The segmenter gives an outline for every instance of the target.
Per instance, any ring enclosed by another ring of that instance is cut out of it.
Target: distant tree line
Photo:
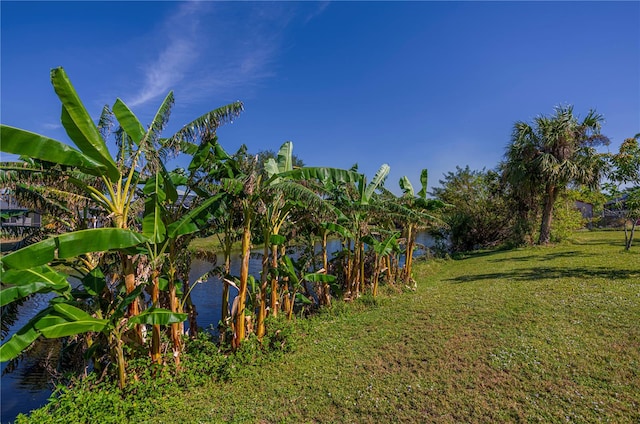
[[[597,147],[609,144],[609,139],[600,132],[603,117],[592,110],[581,121],[573,114],[573,107],[556,107],[555,113],[549,116],[539,116],[532,123],[516,122],[504,160],[493,170],[471,170],[468,166],[446,174],[438,187],[432,190],[433,196],[451,206],[444,209],[443,218],[448,226],[444,233],[450,238],[452,251],[467,251],[479,248],[501,245],[545,244],[566,239],[573,230],[581,228],[584,222],[580,213],[574,206],[576,200],[590,202],[600,209],[607,199],[623,198],[624,203],[618,206],[624,210],[625,248],[630,248],[635,228],[639,217],[638,208],[640,164],[639,135],[624,141],[617,154],[599,153]],[[600,183],[608,177],[608,197],[601,192]],[[617,189],[621,184],[628,184],[623,193]]]

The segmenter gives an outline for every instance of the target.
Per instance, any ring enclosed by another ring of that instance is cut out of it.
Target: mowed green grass
[[[303,336],[295,352],[250,370],[228,383],[213,382],[208,386],[193,388],[167,403],[160,402],[153,422],[312,422],[316,423],[345,422],[487,422],[640,422],[640,256],[638,247],[624,253],[621,232],[577,233],[575,244],[472,254],[461,260],[417,264],[418,291],[379,298],[376,302],[360,302],[345,311],[322,314],[299,326]]]
[[[574,244],[513,250],[476,252],[458,260],[419,262],[415,268],[417,292],[404,292],[399,288],[390,288],[375,300],[366,296],[348,305],[341,303],[309,319],[298,319],[294,328],[296,350],[231,371],[232,380],[197,378],[187,387],[146,385],[123,398],[115,391],[80,392],[63,403],[66,407],[56,411],[40,410],[18,422],[65,423],[69,422],[194,423],[239,422],[256,423],[380,423],[405,422],[428,423],[568,422],[640,423],[640,246],[624,253],[622,232],[576,232]],[[201,377],[196,363],[188,368]]]

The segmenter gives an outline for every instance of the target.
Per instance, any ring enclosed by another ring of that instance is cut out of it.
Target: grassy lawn
[[[631,253],[623,252],[623,235],[619,232],[576,233],[575,244],[472,254],[461,260],[421,263],[415,268],[418,291],[366,299],[296,323],[301,336],[295,351],[240,373],[230,382],[214,382],[189,388],[154,402],[152,416],[140,417],[132,405],[131,422],[224,422],[289,423],[470,422],[640,422],[640,247],[633,248]]]

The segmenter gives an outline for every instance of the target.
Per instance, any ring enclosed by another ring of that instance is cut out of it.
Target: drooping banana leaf
[[[53,311],[37,320],[34,325],[36,329],[44,336],[48,338],[56,338],[74,335],[92,331],[100,332],[108,325],[109,321],[95,318],[84,311],[74,306],[64,303],[57,303],[53,305]]]
[[[50,306],[39,313],[24,326],[19,330],[8,340],[0,346],[0,362],[3,362],[11,360],[17,357],[28,347],[36,341],[41,334],[35,327],[35,323],[53,310]]]
[[[59,273],[49,266],[45,265],[28,269],[18,270],[9,270],[0,272],[0,281],[4,284],[11,285],[0,289],[0,306],[3,306],[14,301],[36,293],[45,293],[54,291],[60,293],[67,291],[71,289],[70,285],[66,278],[66,275]]]
[[[96,267],[90,272],[82,279],[82,283],[85,289],[90,295],[94,296],[99,295],[103,291],[106,286],[106,282],[105,277],[103,273],[100,269]]]
[[[212,135],[221,125],[227,122],[232,122],[244,109],[242,102],[238,101],[233,103],[226,105],[208,112],[187,124],[170,138],[167,143],[172,144],[178,142],[189,142],[198,144],[204,136]]]
[[[166,325],[185,321],[187,317],[187,313],[176,313],[166,309],[151,307],[138,315],[130,318],[129,320],[129,324],[138,324],[161,325]]]
[[[204,215],[211,209],[217,207],[216,204],[223,196],[223,194],[218,194],[206,200],[199,206],[193,209],[179,220],[169,225],[168,230],[168,236],[171,238],[176,238],[179,236],[190,234],[199,230],[200,229],[196,221]]]
[[[59,164],[76,167],[80,169],[88,174],[98,176],[103,175],[107,169],[105,165],[88,156],[81,152],[76,150],[64,143],[41,135],[20,129],[4,125],[0,125],[0,150],[3,152],[16,154]]]
[[[91,252],[116,250],[131,247],[145,242],[148,239],[141,234],[124,229],[108,228],[98,228],[72,232],[59,235],[25,247],[1,258],[2,266],[6,269],[27,269],[46,264],[57,258],[70,258]]]
[[[340,235],[341,237],[350,239],[354,237],[352,233],[346,228],[341,225],[334,223],[330,222],[326,222],[321,224],[322,227],[332,232],[334,232]]]

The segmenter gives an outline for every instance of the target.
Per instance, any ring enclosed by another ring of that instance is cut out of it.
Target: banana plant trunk
[[[353,254],[351,257],[351,262],[349,266],[351,273],[349,279],[349,292],[352,298],[356,298],[358,295],[358,275],[360,271],[360,238],[358,233],[354,239],[353,246]]]
[[[240,276],[240,281],[237,306],[234,318],[234,335],[232,343],[232,348],[237,349],[245,338],[245,308],[249,268],[251,229],[251,213],[248,207],[245,208],[242,242],[242,254]]]
[[[115,360],[117,365],[118,375],[118,384],[120,389],[124,389],[126,385],[126,363],[124,358],[123,341],[120,333],[113,332],[110,336],[111,340],[113,356],[115,356]]]
[[[415,237],[413,229],[413,225],[409,224],[407,230],[407,237],[406,254],[404,274],[404,283],[406,284],[410,283],[412,271],[411,273],[413,257],[413,252],[415,245]]]
[[[188,275],[185,275],[183,281],[183,293],[185,293],[184,303],[188,315],[189,327],[189,336],[196,339],[198,331],[197,316],[197,311],[196,306],[193,302],[191,296],[190,284],[188,279]]]
[[[269,234],[265,231],[265,238],[262,262],[262,270],[260,290],[260,300],[259,309],[256,326],[256,334],[258,339],[261,340],[265,334],[265,323],[267,303],[267,289],[269,281],[269,269],[270,265],[269,260],[269,255],[270,247],[268,239]]]
[[[122,260],[124,279],[126,294],[129,294],[135,290],[135,275],[132,258],[128,255],[126,253],[122,253]],[[139,304],[138,299],[134,299],[131,303],[128,308],[128,313],[130,317],[135,316],[139,314]]]
[[[180,366],[180,355],[182,348],[182,344],[180,327],[180,323],[172,323],[171,326],[171,337],[173,349],[173,354],[175,363],[177,368],[181,367]],[[174,279],[174,276],[170,275],[169,282],[169,294],[170,310],[175,313],[179,312],[178,307],[178,302],[176,286]]]
[[[274,317],[278,316],[279,304],[279,284],[278,277],[274,274],[271,279],[271,286],[270,315]],[[271,267],[276,270],[278,266],[278,245],[271,245]]]
[[[374,274],[372,280],[372,294],[374,297],[377,296],[378,290],[378,283],[381,266],[380,264],[381,264],[384,259],[379,257],[378,253],[375,253],[374,266]]]
[[[152,328],[152,332],[151,355],[152,363],[157,364],[161,363],[160,344],[160,324],[153,324]],[[153,307],[159,307],[159,277],[160,273],[156,268],[152,274],[152,289],[151,298]]]
[[[322,252],[323,268],[326,274],[328,271],[328,263],[327,244],[328,232],[324,230],[322,240]],[[323,283],[323,290],[321,298],[321,304],[325,306],[331,306],[330,283]]]
[[[224,242],[224,262],[225,260],[224,271],[223,288],[221,306],[222,306],[221,313],[221,320],[219,328],[220,340],[221,344],[225,342],[226,335],[226,331],[230,314],[229,307],[229,285],[226,280],[230,273],[232,241],[230,237],[225,237]]]
[[[360,242],[360,259],[359,282],[359,292],[364,294],[365,290],[365,248],[364,243]]]

